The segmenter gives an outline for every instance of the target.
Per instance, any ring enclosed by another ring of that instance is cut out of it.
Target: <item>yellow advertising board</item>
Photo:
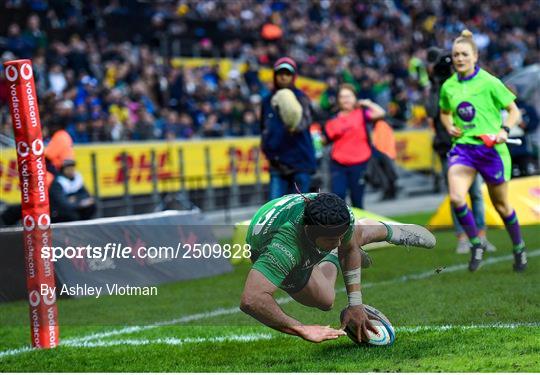
[[[241,185],[256,184],[255,164],[259,147],[259,137],[219,140],[169,142],[162,142],[79,145],[75,147],[75,152],[78,170],[83,176],[86,186],[92,194],[95,190],[93,175],[92,154],[95,154],[98,189],[101,197],[121,196],[124,192],[124,180],[123,156],[125,152],[128,168],[128,182],[129,194],[147,194],[152,192],[151,151],[154,150],[157,169],[158,191],[178,191],[180,187],[180,151],[182,149],[185,187],[189,189],[205,188],[208,184],[206,154],[210,157],[210,173],[213,187],[230,186],[232,178],[231,171],[231,147],[235,150],[236,158],[237,182]],[[20,199],[15,151],[3,148],[0,156],[0,200],[11,203],[18,203]],[[262,153],[259,159],[260,176],[262,184],[268,182],[268,165]]]
[[[530,177],[514,179],[509,182],[509,197],[511,206],[515,209],[521,225],[533,225],[540,224],[540,176],[532,176]],[[441,204],[436,212],[431,218],[428,225],[433,229],[440,228],[449,228],[453,226],[450,211],[450,203],[448,195]],[[485,204],[485,217],[486,225],[503,227],[503,223],[500,217],[490,201],[487,186],[484,184],[482,188],[483,199]],[[468,202],[470,208],[470,199]]]
[[[236,152],[237,182],[241,185],[256,184],[255,162],[261,140],[257,137],[245,137],[214,140],[197,140],[170,142],[163,141],[80,145],[74,146],[78,170],[83,176],[86,186],[91,193],[95,192],[92,158],[94,153],[98,188],[100,197],[109,197],[122,196],[124,192],[124,173],[122,159],[125,152],[128,168],[128,183],[129,195],[147,194],[152,192],[151,151],[154,150],[157,169],[157,185],[160,192],[180,190],[180,176],[181,170],[179,154],[182,149],[185,187],[189,189],[201,189],[207,186],[208,176],[206,152],[209,156],[210,172],[213,187],[230,186],[232,178],[231,171],[231,147]],[[431,149],[431,131],[411,131],[395,133],[398,149],[397,164],[409,170],[428,170],[432,168],[433,156]],[[15,149],[0,148],[0,201],[17,204],[20,200]],[[267,183],[269,179],[267,161],[260,152],[259,164],[261,183]]]
[[[397,152],[396,164],[408,170],[428,170],[437,169],[438,159],[432,149],[432,144],[433,132],[430,130],[424,129],[426,130],[418,130],[395,132],[395,137]]]

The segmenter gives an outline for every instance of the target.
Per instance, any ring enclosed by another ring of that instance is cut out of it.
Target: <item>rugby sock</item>
[[[390,225],[382,221],[379,222],[381,223],[386,227],[387,233],[385,240],[385,241],[390,242],[393,236],[393,230]]]
[[[503,219],[506,228],[511,238],[513,245],[513,252],[519,252],[526,248],[523,240],[521,234],[520,226],[518,220],[515,210],[507,217]]]
[[[454,211],[457,217],[459,222],[465,231],[472,245],[480,245],[481,241],[478,235],[478,230],[472,212],[468,208],[467,204],[460,207],[454,207]]]

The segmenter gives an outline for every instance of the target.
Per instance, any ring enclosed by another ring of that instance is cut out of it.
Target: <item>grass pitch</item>
[[[0,371],[93,371],[251,372],[294,372],[435,371],[452,372],[457,371],[540,372],[540,272],[540,225],[522,229],[530,252],[528,272],[516,275],[511,269],[510,242],[504,230],[489,230],[489,237],[499,250],[486,256],[485,265],[473,275],[466,270],[467,256],[454,254],[455,239],[451,232],[436,232],[438,244],[434,250],[410,249],[396,247],[372,250],[374,265],[363,273],[364,301],[380,310],[390,319],[397,331],[396,343],[390,347],[357,347],[346,337],[320,344],[314,344],[263,327],[237,309],[248,265],[240,265],[231,273],[217,277],[158,286],[158,296],[150,297],[119,296],[58,301],[62,344],[54,350],[36,351],[29,349],[28,307],[25,301],[0,305]],[[341,280],[335,306],[331,312],[324,312],[302,306],[292,301],[284,293],[278,294],[284,310],[304,323],[339,325],[339,312],[347,303]],[[395,218],[401,221],[425,224],[428,214]]]

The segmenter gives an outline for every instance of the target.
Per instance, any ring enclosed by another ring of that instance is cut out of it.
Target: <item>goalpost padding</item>
[[[26,280],[30,310],[31,336],[32,346],[38,348],[52,348],[57,346],[59,341],[59,330],[55,295],[49,297],[40,293],[42,285],[46,285],[50,288],[55,286],[54,264],[47,259],[41,259],[41,251],[43,247],[51,245],[50,215],[47,174],[38,104],[33,75],[32,64],[30,60],[12,60],[4,63],[5,75],[8,83],[9,99],[9,105],[16,144],[18,170],[21,189],[23,236],[25,259]]]

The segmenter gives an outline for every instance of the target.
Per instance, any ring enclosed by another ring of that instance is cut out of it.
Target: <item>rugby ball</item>
[[[281,119],[287,128],[291,129],[295,129],[300,123],[302,118],[302,107],[296,96],[293,91],[287,88],[285,88],[277,91],[273,96],[271,100],[272,105],[278,112]]]
[[[367,313],[371,323],[375,326],[378,332],[377,335],[370,331],[369,332],[369,336],[367,342],[364,338],[358,339],[356,332],[356,327],[350,324],[345,327],[345,331],[350,339],[357,344],[360,345],[388,346],[393,344],[395,340],[395,331],[389,320],[378,310],[368,305],[363,305]],[[344,309],[341,314],[342,317],[345,310]]]

